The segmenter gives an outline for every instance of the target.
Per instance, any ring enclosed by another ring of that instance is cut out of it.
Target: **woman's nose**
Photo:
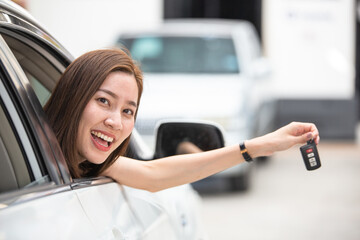
[[[120,130],[122,129],[121,114],[119,113],[113,113],[109,115],[105,120],[105,125],[110,127],[116,130]]]

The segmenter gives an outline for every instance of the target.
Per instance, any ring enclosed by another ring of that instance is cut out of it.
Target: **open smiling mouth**
[[[114,138],[107,136],[100,132],[95,131],[91,131],[92,140],[96,147],[101,150],[104,151],[105,151],[109,150],[111,146],[113,141],[114,141]]]

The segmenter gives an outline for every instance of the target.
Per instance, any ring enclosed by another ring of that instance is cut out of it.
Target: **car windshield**
[[[232,38],[200,37],[169,37],[147,36],[133,38],[121,38],[118,42],[130,50],[132,57],[141,63],[141,67],[144,72],[155,73],[177,73],[202,74],[211,73],[228,74],[239,73],[239,67],[238,60],[236,56],[234,44]]]

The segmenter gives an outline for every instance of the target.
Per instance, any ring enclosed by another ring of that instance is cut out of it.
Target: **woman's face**
[[[95,164],[100,164],[104,162],[110,154],[114,150],[130,135],[134,126],[134,118],[137,107],[138,89],[134,76],[128,73],[117,71],[109,74],[108,76],[86,106],[81,117],[78,130],[77,147],[80,162],[86,160]]]

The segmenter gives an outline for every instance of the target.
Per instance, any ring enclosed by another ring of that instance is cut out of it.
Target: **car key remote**
[[[316,145],[313,139],[310,140],[306,142],[308,143],[300,148],[301,153],[306,167],[308,171],[318,169],[321,165],[320,158],[317,149]]]

